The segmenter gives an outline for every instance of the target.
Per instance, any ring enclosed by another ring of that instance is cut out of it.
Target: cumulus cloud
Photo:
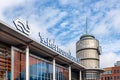
[[[100,64],[101,62],[101,66],[102,68],[109,67],[113,67],[115,65],[113,64],[117,62],[115,61],[120,61],[120,55],[117,54],[112,52],[107,52],[109,53],[105,53],[101,55],[100,60],[101,58]]]
[[[6,0],[0,0],[0,16],[1,20],[5,20],[4,11],[5,10],[9,8],[10,7],[14,7],[16,5],[22,5],[24,2],[24,0],[16,0],[18,1],[14,0],[8,0],[10,1]]]
[[[79,0],[59,0],[60,4],[63,5],[68,5],[71,4],[69,5],[74,4],[78,4],[79,2]]]
[[[109,34],[109,30],[107,26],[105,24],[101,24],[97,26],[97,28],[95,27],[94,26],[93,33],[94,34],[98,36],[102,36],[103,37]]]

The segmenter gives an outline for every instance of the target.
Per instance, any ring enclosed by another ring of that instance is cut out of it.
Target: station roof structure
[[[55,56],[56,62],[57,63],[58,63],[62,65],[69,65],[71,64],[72,69],[76,71],[81,70],[87,69],[82,65],[77,63],[76,63],[69,59],[59,54],[53,50],[38,42],[34,40],[28,36],[20,32],[9,25],[1,21],[0,22],[0,43],[4,43],[8,45],[9,47],[14,46],[16,47],[24,50],[27,44],[28,46],[29,44],[30,52],[34,53],[34,54],[44,58],[47,59],[53,59]]]

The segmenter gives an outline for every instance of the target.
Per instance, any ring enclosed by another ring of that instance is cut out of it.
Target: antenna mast
[[[88,34],[88,27],[87,16],[86,19],[86,34]]]

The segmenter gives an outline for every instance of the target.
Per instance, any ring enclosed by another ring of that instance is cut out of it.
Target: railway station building
[[[92,56],[88,56],[85,60],[85,58],[80,59],[79,51],[78,52],[79,57],[77,58],[74,57],[67,52],[66,52],[53,43],[52,44],[48,38],[44,39],[42,37],[40,33],[37,33],[40,35],[36,36],[40,38],[39,42],[29,37],[29,34],[30,30],[28,26],[24,26],[24,24],[18,20],[14,22],[15,26],[15,28],[14,28],[7,24],[1,21],[0,22],[0,80],[99,80],[100,78],[99,76],[101,69],[99,69],[99,57],[98,44],[96,49],[95,47],[94,49],[96,53],[94,54],[97,55],[97,58],[89,58]],[[93,65],[93,66],[98,66],[93,68],[91,67],[86,67],[89,65],[87,60],[87,66],[86,66],[84,62],[88,59],[91,61],[93,60],[92,64],[89,66]],[[89,73],[92,69],[93,70],[92,73],[93,74]],[[88,40],[88,36],[84,36],[85,39],[87,37]],[[81,61],[82,59],[82,63],[81,65]],[[81,52],[83,50],[82,48]],[[94,63],[95,61],[95,65]],[[87,75],[86,73],[87,71]],[[95,71],[95,75],[94,73]]]

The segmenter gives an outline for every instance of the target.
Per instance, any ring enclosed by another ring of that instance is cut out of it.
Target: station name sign
[[[54,40],[49,40],[48,38],[44,39],[41,35],[39,31],[40,44],[41,43],[50,48],[57,52],[63,56],[75,62],[79,63],[79,60],[76,58],[72,56],[71,55],[69,52],[66,52],[60,48],[56,45],[54,44]]]
[[[47,47],[53,50],[59,54],[73,61],[74,62],[78,63],[79,64],[80,63],[78,59],[70,55],[72,54],[70,52],[66,52],[60,48],[58,47],[59,46],[54,44],[54,40],[51,40],[47,38],[44,38],[42,37],[40,32],[38,32],[39,42],[46,46]],[[24,23],[17,19],[16,21],[13,21],[15,25],[16,29],[25,34],[26,34],[28,37],[30,33],[30,29],[27,23],[26,22],[26,26],[25,23]]]

